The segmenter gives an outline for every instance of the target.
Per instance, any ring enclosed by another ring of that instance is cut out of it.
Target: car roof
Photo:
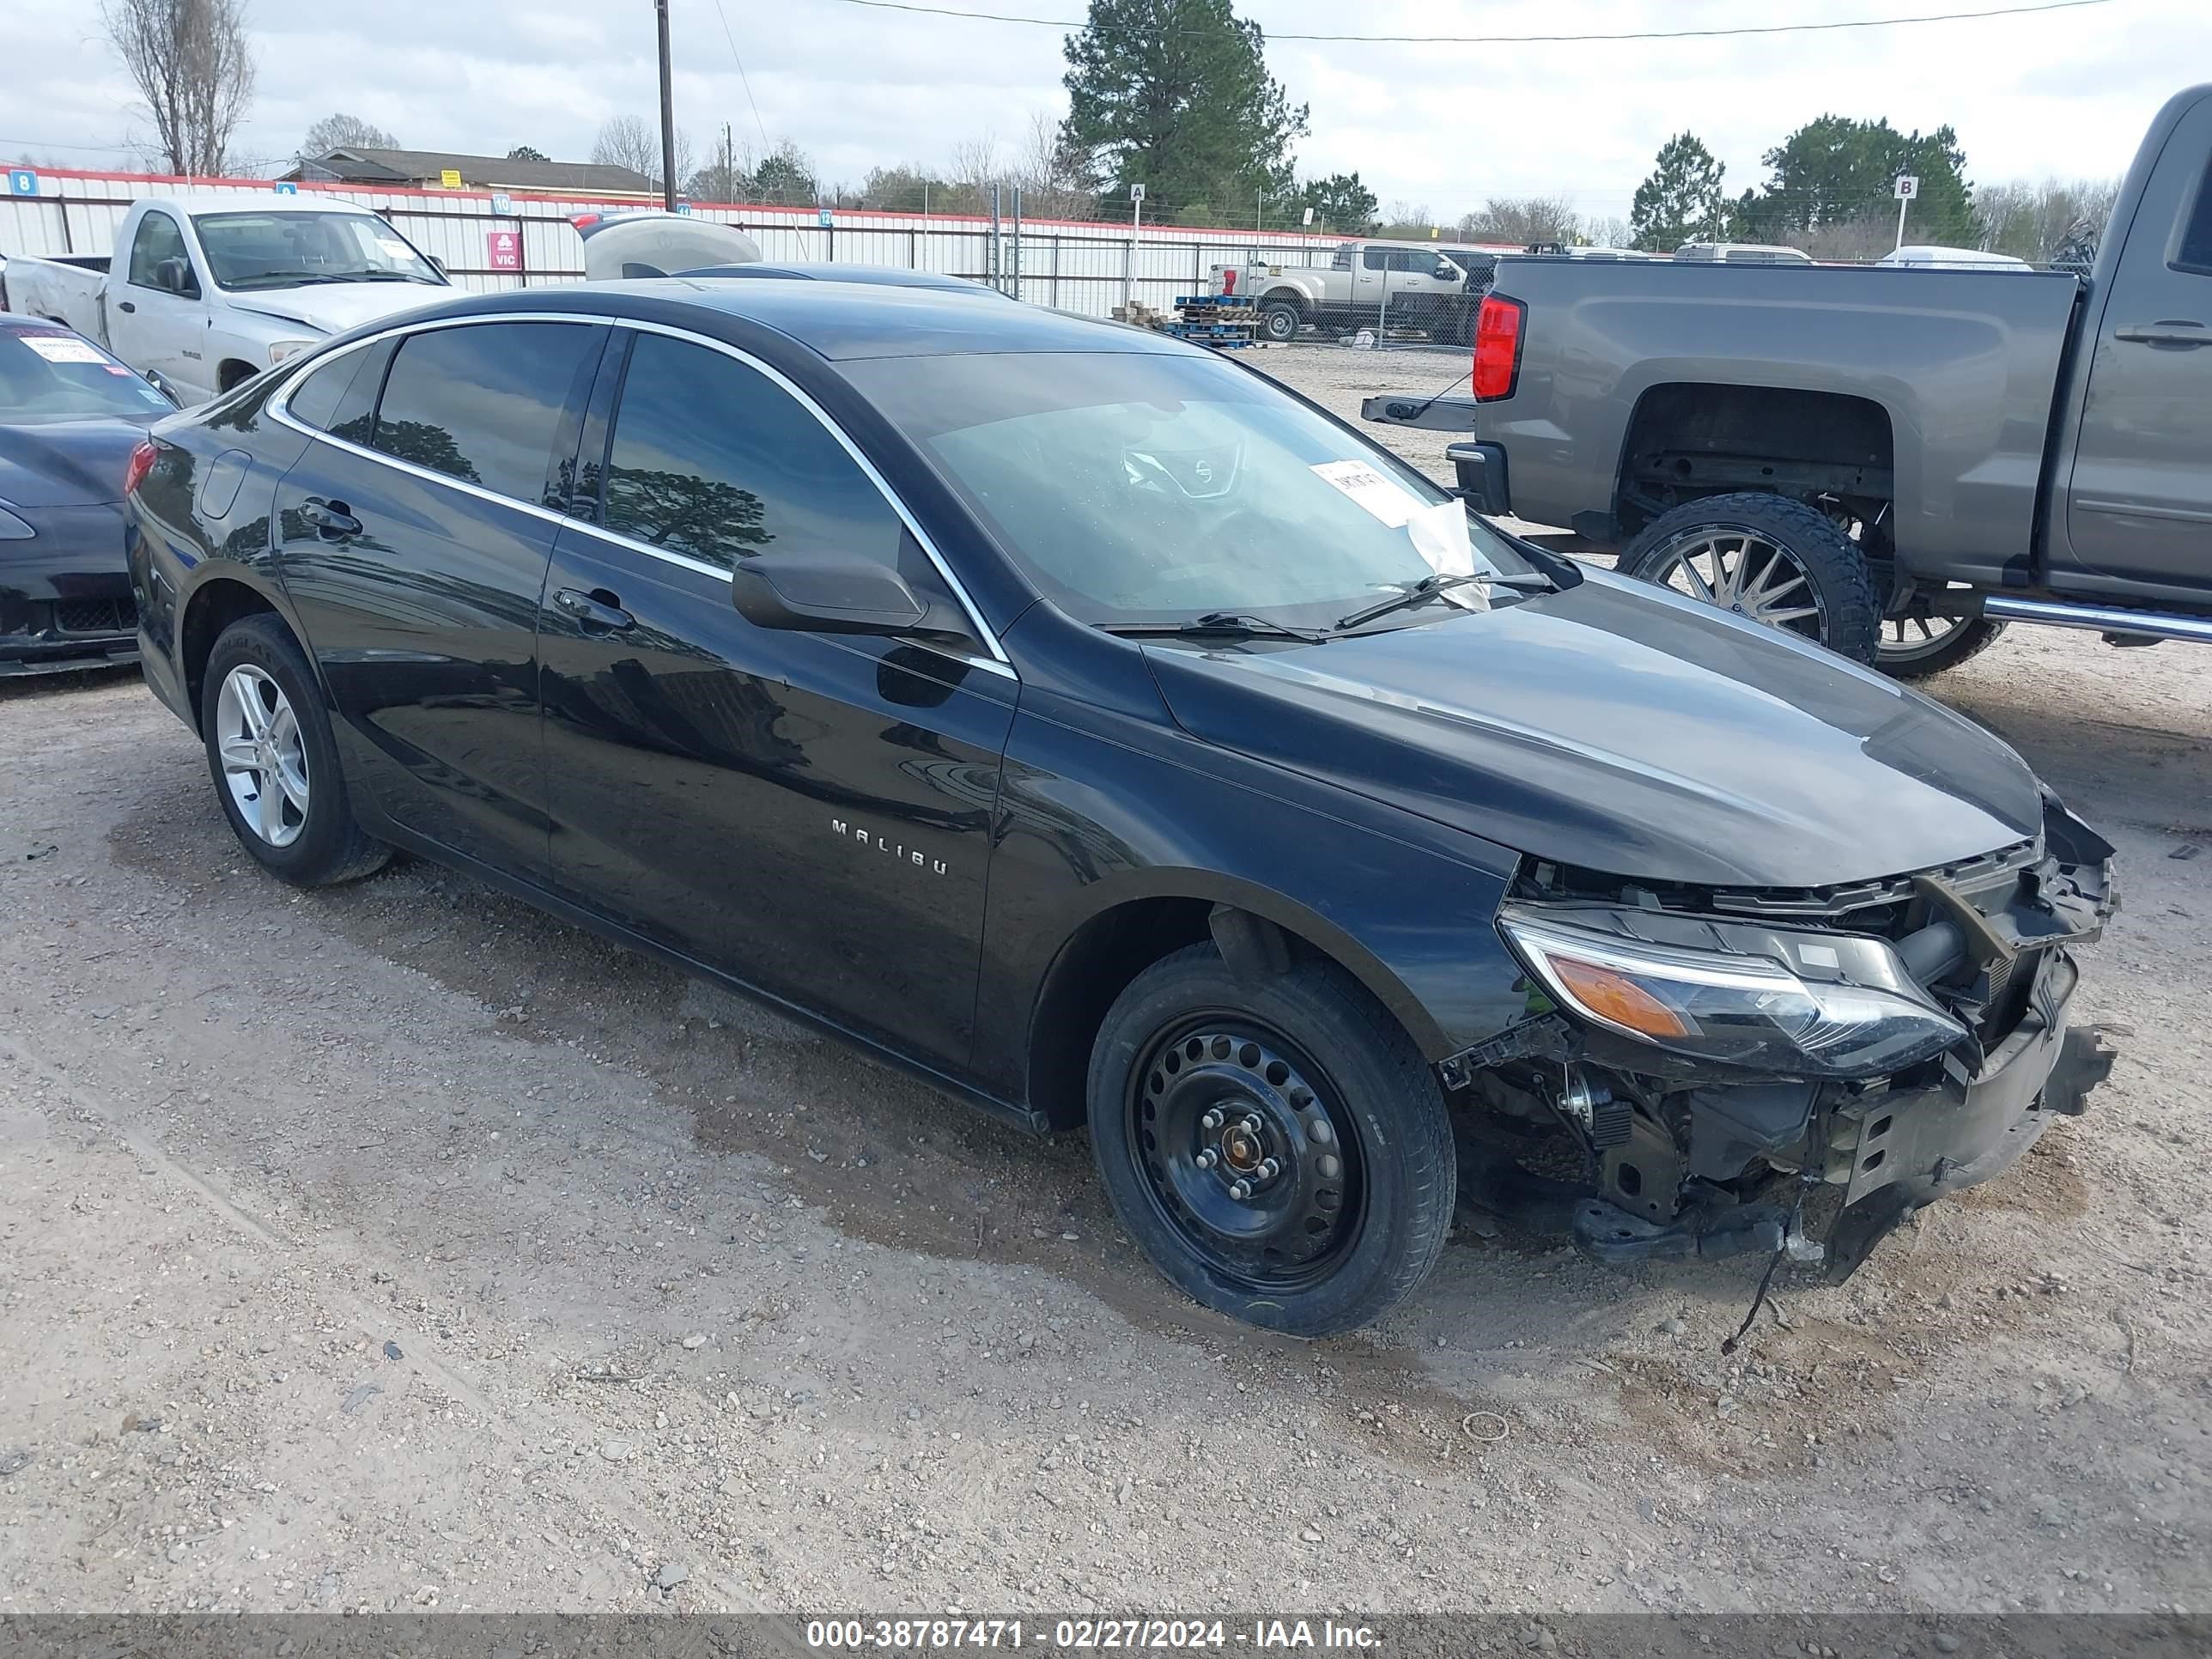
[[[841,282],[888,287],[933,289],[968,294],[996,295],[999,291],[984,283],[962,277],[902,267],[877,265],[850,262],[808,262],[779,263],[764,261],[704,266],[673,274],[688,277],[725,277]]]
[[[635,318],[690,328],[740,344],[748,328],[769,330],[833,362],[877,357],[1051,352],[1186,353],[1198,349],[1161,333],[1025,304],[977,305],[973,291],[842,281],[751,280],[678,276],[537,288],[469,296],[410,313],[410,322],[438,316],[489,315],[515,310]]]

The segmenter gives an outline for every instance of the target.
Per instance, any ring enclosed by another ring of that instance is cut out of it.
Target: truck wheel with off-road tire
[[[1650,522],[1623,550],[1617,567],[1621,573],[1658,585],[1759,623],[1797,634],[1864,665],[1877,665],[1883,611],[1867,560],[1856,543],[1825,514],[1802,502],[1765,492],[1741,492],[1702,498],[1679,505]]]
[[[1180,950],[1139,974],[1111,1006],[1094,1044],[1088,1079],[1089,1127],[1097,1165],[1117,1216],[1156,1267],[1198,1301],[1233,1316],[1297,1336],[1316,1337],[1351,1329],[1376,1318],[1421,1283],[1440,1254],[1452,1218],[1457,1175],[1446,1103],[1433,1072],[1402,1028],[1358,981],[1333,963],[1308,959],[1255,981],[1235,975],[1211,943]]]
[[[1304,321],[1302,307],[1295,302],[1283,300],[1267,300],[1259,307],[1258,316],[1261,335],[1266,340],[1275,343],[1287,343],[1295,339]]]
[[[2004,621],[1984,617],[1959,618],[1908,614],[1883,622],[1876,665],[1893,678],[1909,680],[1926,678],[1956,666],[1987,648],[2006,629]]]

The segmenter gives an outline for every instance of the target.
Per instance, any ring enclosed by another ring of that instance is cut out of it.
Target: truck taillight
[[[135,493],[154,465],[159,451],[151,441],[141,441],[134,448],[130,456],[124,481],[124,493],[126,497]]]
[[[1502,399],[1513,394],[1517,379],[1526,306],[1520,301],[1492,294],[1485,295],[1480,305],[1473,359],[1472,386],[1474,398],[1479,401]]]

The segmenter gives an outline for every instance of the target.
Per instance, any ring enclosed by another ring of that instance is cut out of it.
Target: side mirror
[[[734,606],[748,621],[763,628],[866,635],[895,635],[912,629],[923,620],[927,609],[894,569],[861,556],[764,553],[740,558],[732,574],[732,592]]]
[[[164,290],[180,296],[191,295],[194,289],[190,264],[184,258],[172,257],[160,260],[155,266],[153,273],[155,285]]]
[[[149,370],[144,372],[143,378],[174,406],[181,409],[183,405],[180,398],[176,392],[157,371]]]
[[[1432,274],[1437,279],[1449,280],[1459,275],[1459,268],[1448,261],[1440,261],[1434,269]]]
[[[440,256],[431,255],[428,257],[429,264],[441,276],[448,275],[448,269],[446,262]]]

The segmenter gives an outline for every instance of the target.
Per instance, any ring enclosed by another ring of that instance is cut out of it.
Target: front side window
[[[1163,353],[1039,353],[884,358],[845,365],[846,374],[927,455],[1036,586],[1067,614],[1093,623],[1173,623],[1219,611],[1259,616],[1273,622],[1323,627],[1414,580],[1462,569],[1528,575],[1534,567],[1414,469],[1286,395],[1265,378],[1210,356]]]
[[[2177,269],[2197,274],[2212,275],[2212,163],[2209,163],[2197,187],[2194,204],[2183,232],[2174,264]]]
[[[171,292],[197,293],[197,284],[192,276],[190,258],[179,222],[167,213],[151,210],[143,216],[131,243],[127,281],[133,286],[158,289],[164,286],[156,276],[157,269],[166,261],[179,261],[181,280]]]
[[[1337,270],[1351,270],[1353,266],[1354,246],[1349,244],[1340,246],[1332,252],[1331,268]]]
[[[259,210],[195,215],[194,222],[216,283],[226,289],[250,290],[289,288],[322,283],[383,281],[446,286],[434,268],[385,221],[368,213]]]
[[[769,378],[719,351],[657,334],[638,334],[624,378],[604,475],[605,527],[650,546],[732,570],[738,558],[757,552],[828,551],[863,555],[896,568],[903,525],[882,493],[822,423]]]
[[[586,323],[486,323],[428,330],[402,337],[386,378],[370,442],[377,451],[522,501],[538,504],[545,498],[553,448],[565,409],[596,363],[602,331]]]

